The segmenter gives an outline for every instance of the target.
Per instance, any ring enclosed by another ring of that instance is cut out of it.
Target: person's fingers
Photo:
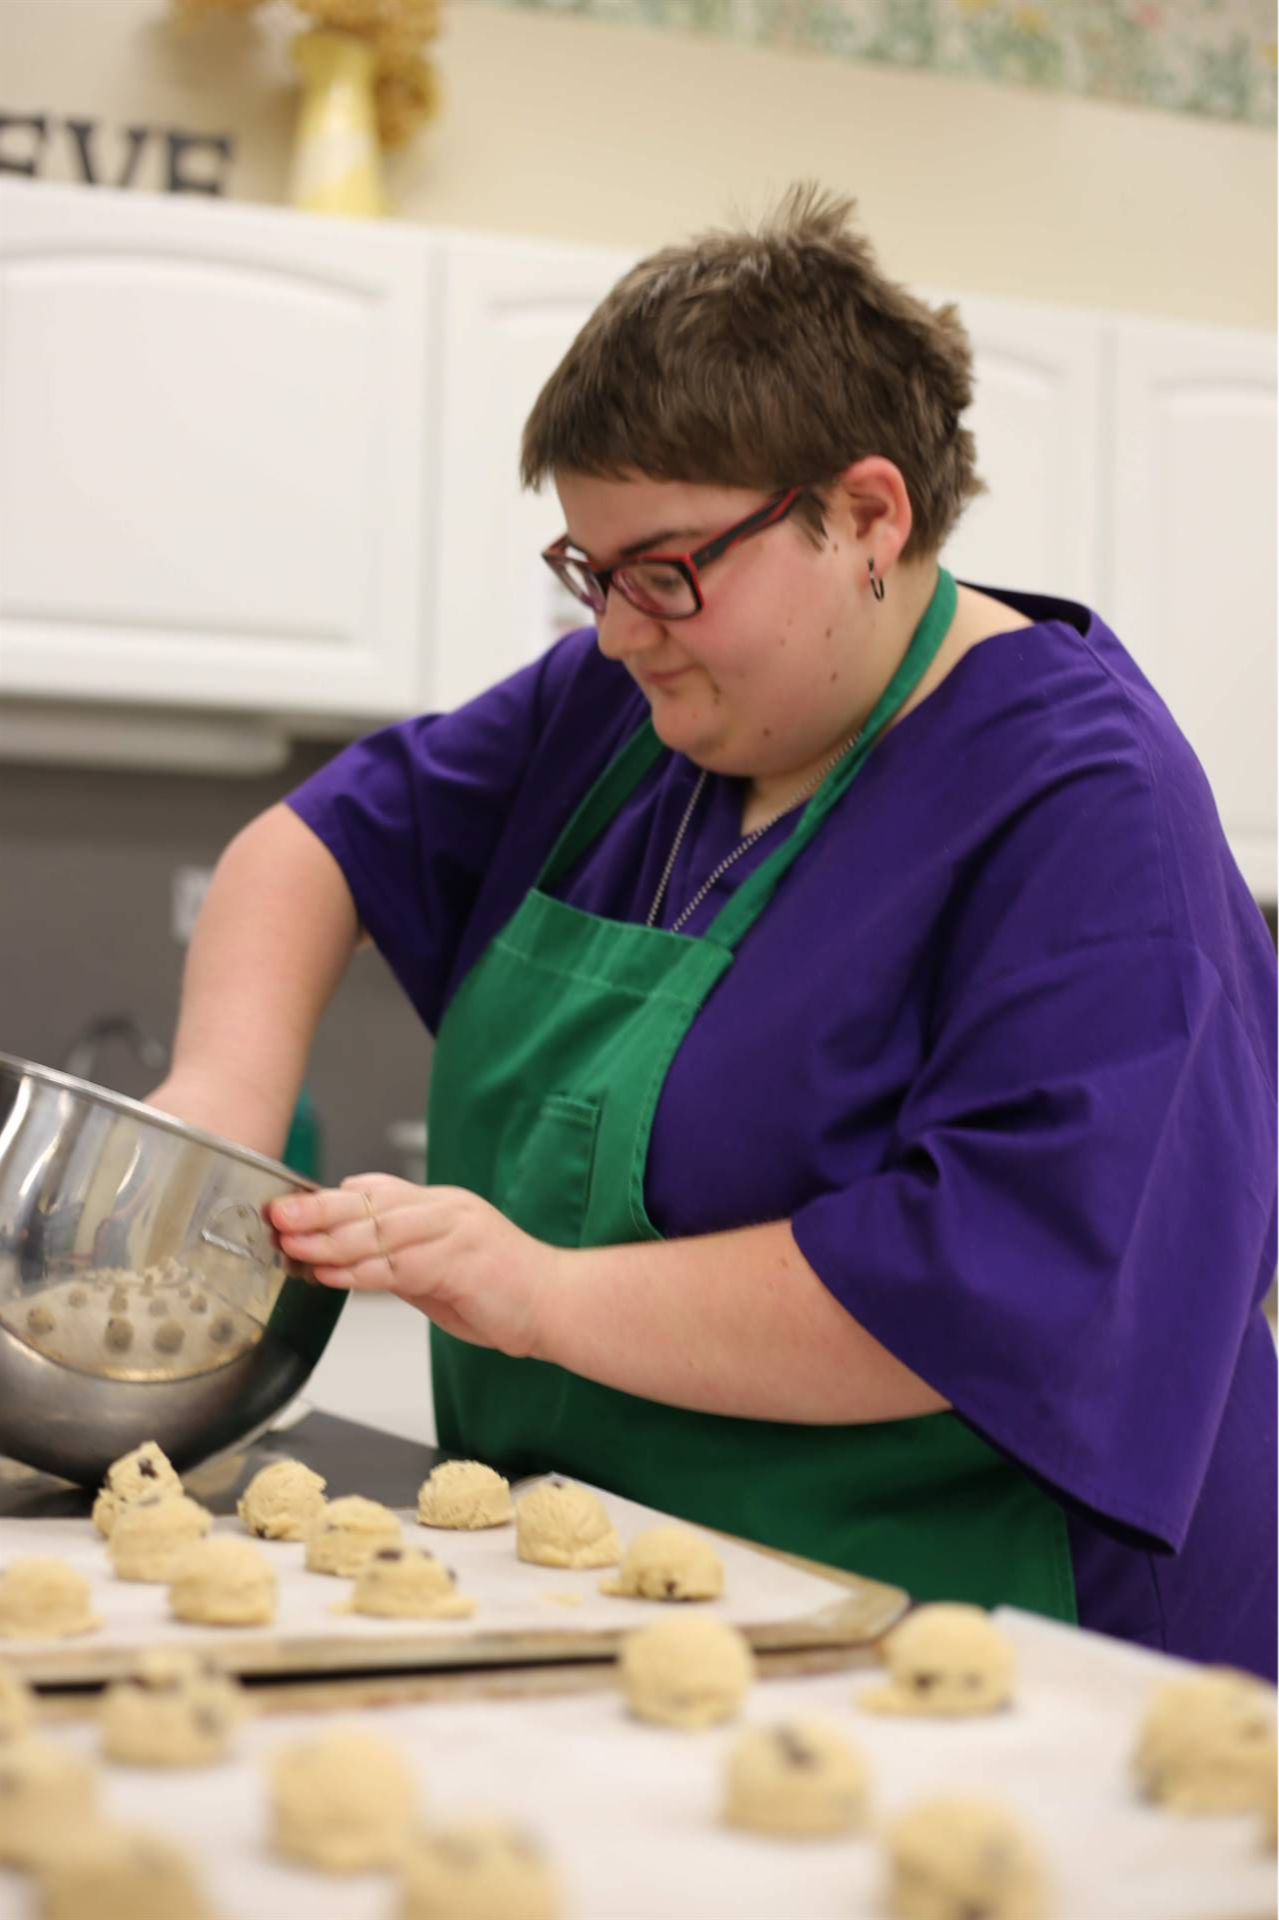
[[[331,1231],[351,1221],[368,1216],[369,1202],[361,1191],[339,1188],[292,1195],[271,1201],[266,1210],[272,1226],[280,1233]]]

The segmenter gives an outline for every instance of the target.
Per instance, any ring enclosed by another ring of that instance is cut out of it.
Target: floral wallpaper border
[[[502,0],[503,4],[641,26],[699,33],[781,49],[815,51],[835,57],[928,69],[943,74],[1065,92],[1274,129],[1276,117],[1276,16],[1271,0],[977,0]]]

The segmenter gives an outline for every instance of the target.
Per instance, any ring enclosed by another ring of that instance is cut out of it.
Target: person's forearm
[[[359,928],[353,901],[339,866],[317,837],[283,804],[258,817],[228,846],[217,866],[191,940],[170,1072],[151,1097],[153,1104],[257,1150],[277,1156],[283,1146],[315,1028],[358,942]]]
[[[698,1411],[815,1425],[880,1421],[943,1411],[948,1403],[858,1324],[831,1295],[799,1251],[787,1221],[722,1234],[564,1252],[557,1264],[556,1281],[539,1301],[537,1357],[633,1395]]]

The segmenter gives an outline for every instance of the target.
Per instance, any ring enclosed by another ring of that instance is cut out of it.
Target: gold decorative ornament
[[[387,211],[381,164],[382,151],[403,147],[438,110],[440,94],[437,70],[424,50],[440,31],[440,0],[290,0],[291,10],[313,24],[294,38],[292,52],[302,86],[288,196],[293,204],[313,211],[375,217]],[[175,15],[186,24],[218,14],[246,15],[275,0],[169,0]]]

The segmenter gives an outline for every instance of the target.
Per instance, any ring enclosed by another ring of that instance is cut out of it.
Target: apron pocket
[[[500,1209],[521,1229],[551,1244],[563,1247],[580,1247],[587,1210],[600,1115],[600,1102],[564,1094],[551,1094],[526,1125],[505,1191],[499,1198]]]

